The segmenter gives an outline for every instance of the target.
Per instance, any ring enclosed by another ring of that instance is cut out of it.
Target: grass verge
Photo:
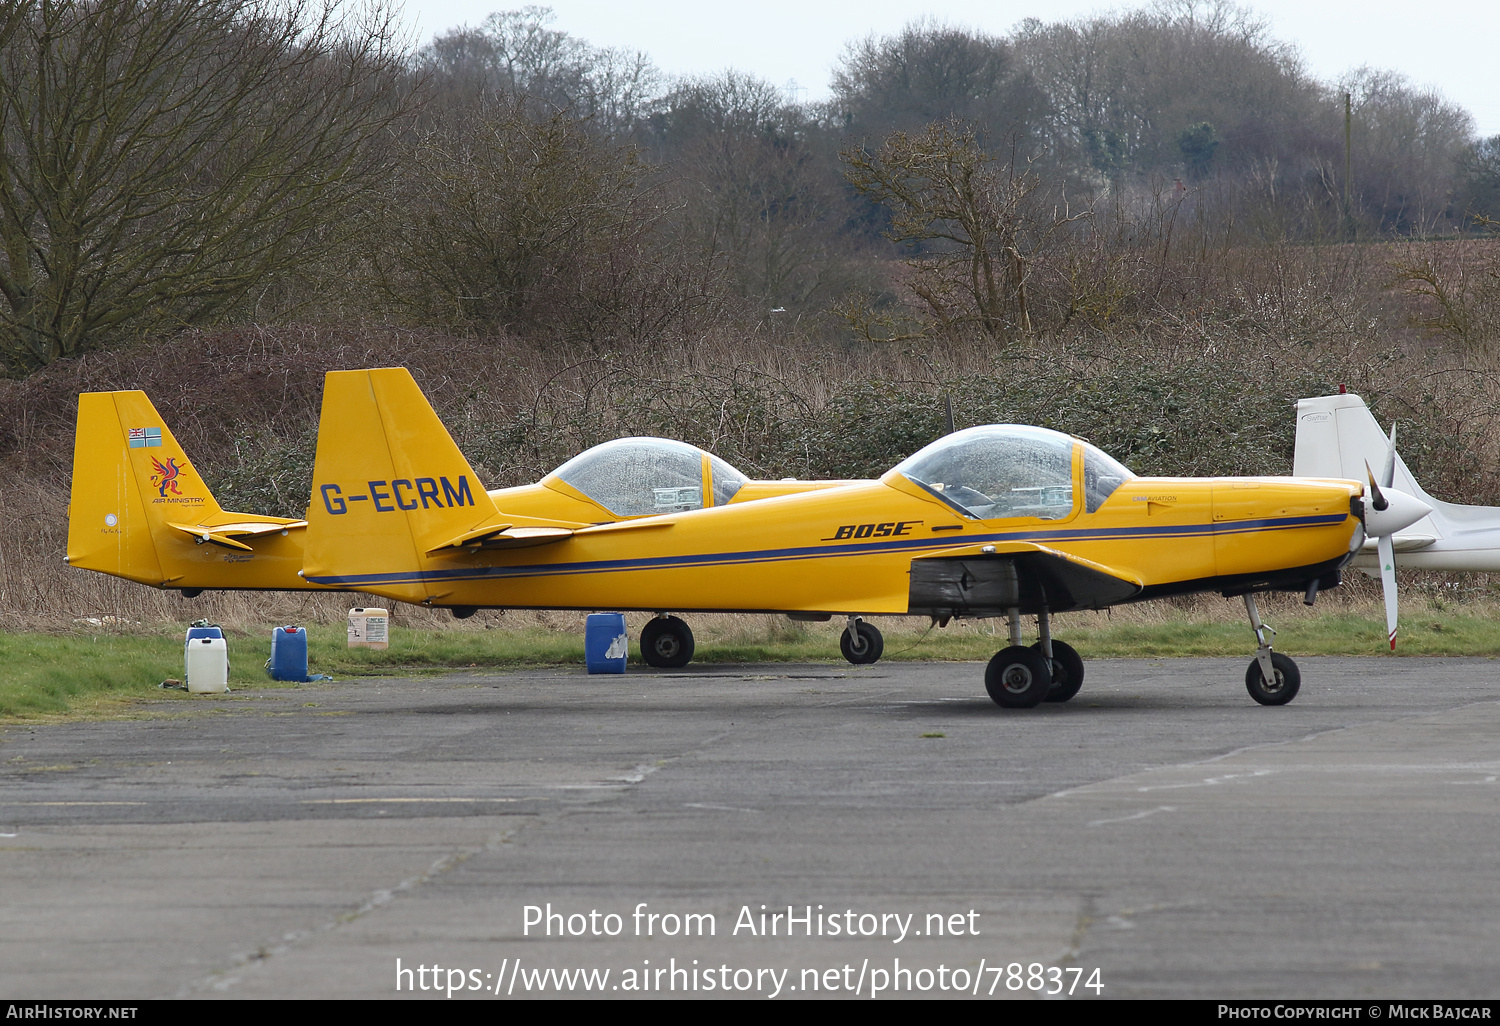
[[[189,697],[157,688],[163,678],[182,678],[182,634],[156,633],[0,633],[0,717],[29,718],[70,714],[106,714],[146,697]],[[335,676],[372,676],[471,668],[509,668],[582,664],[582,634],[545,628],[477,630],[419,630],[393,626],[390,647],[383,651],[347,649],[342,626],[310,626],[310,670]],[[1149,622],[1062,617],[1054,629],[1086,658],[1208,656],[1249,658],[1254,644],[1246,624],[1186,617]],[[837,645],[838,624],[804,626],[769,620],[756,627],[703,632],[695,657],[695,663],[818,662],[842,664]],[[1479,611],[1427,610],[1402,624],[1400,655],[1500,656],[1500,621]],[[1386,650],[1383,620],[1334,611],[1283,621],[1276,647],[1293,655],[1382,655]],[[1006,643],[1003,621],[964,622],[945,629],[915,630],[903,621],[886,631],[885,660],[983,661]],[[228,632],[232,688],[289,686],[270,681],[262,669],[270,653],[270,627],[258,633]],[[641,665],[632,641],[632,666]]]

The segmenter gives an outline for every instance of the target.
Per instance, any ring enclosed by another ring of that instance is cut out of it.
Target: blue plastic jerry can
[[[306,630],[295,625],[274,628],[270,662],[267,668],[270,675],[274,680],[304,682],[308,680],[308,647]]]
[[[585,634],[585,660],[588,673],[625,673],[628,653],[628,637],[624,615],[619,613],[597,613],[587,615]]]

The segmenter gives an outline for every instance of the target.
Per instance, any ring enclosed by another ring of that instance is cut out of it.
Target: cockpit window
[[[895,470],[968,516],[984,519],[1023,517],[1059,519],[1069,516],[1073,509],[1072,453],[1074,440],[1066,435],[1045,429],[1012,425],[993,425],[960,431],[933,443],[898,465]]]
[[[1091,444],[1084,443],[1084,484],[1086,512],[1094,513],[1124,481],[1136,476],[1127,468]]]
[[[580,454],[557,469],[555,475],[618,517],[652,515],[703,508],[701,452],[693,446],[671,440],[651,438],[623,438],[602,444]]]
[[[557,468],[553,474],[618,517],[649,516],[703,508],[705,504],[704,458],[707,454],[713,477],[712,490],[714,506],[728,502],[744,483],[746,478],[727,463],[687,443],[659,438],[637,437],[613,440],[587,450]]]
[[[746,482],[746,478],[733,467],[717,457],[709,453],[709,461],[712,473],[714,505],[718,506],[727,504]]]

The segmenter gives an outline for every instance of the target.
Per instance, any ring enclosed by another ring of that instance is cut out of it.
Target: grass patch
[[[61,713],[114,704],[151,693],[161,693],[155,686],[165,678],[183,676],[182,639],[123,634],[77,635],[20,634],[0,633],[0,717],[32,716]],[[231,681],[244,684],[249,678],[245,665],[231,658]]]
[[[190,697],[179,691],[163,691],[157,686],[167,678],[182,679],[184,670],[183,627],[173,634],[117,633],[80,634],[0,633],[0,717],[32,717],[77,712],[105,712],[123,703],[147,697]],[[364,676],[476,667],[512,667],[583,662],[582,638],[540,628],[515,631],[457,632],[392,628],[389,650],[348,650],[343,628],[314,628],[310,632],[309,664],[312,673]],[[231,688],[291,686],[270,680],[263,670],[270,655],[270,628],[253,635],[227,631]]]
[[[189,697],[156,687],[165,678],[183,676],[183,646],[181,628],[169,633],[0,633],[0,718],[32,717],[80,713],[108,713],[144,697]],[[310,626],[310,671],[336,677],[393,675],[471,668],[498,669],[583,664],[582,631],[549,629],[423,630],[393,626],[388,650],[347,649],[343,625]],[[1067,616],[1057,618],[1054,632],[1088,658],[1210,656],[1249,658],[1254,643],[1247,624],[1230,618],[1168,617],[1153,621]],[[770,617],[703,629],[694,663],[813,662],[844,665],[838,650],[839,623],[805,626]],[[1428,608],[1408,614],[1399,637],[1399,655],[1500,656],[1500,620],[1484,611]],[[1332,610],[1314,615],[1268,618],[1280,628],[1276,647],[1292,655],[1377,656],[1387,652],[1383,619]],[[955,624],[945,629],[921,630],[907,620],[887,624],[885,661],[984,661],[1007,643],[1003,621]],[[262,669],[270,654],[270,627],[255,633],[228,631],[232,688],[289,686],[270,681]],[[639,625],[632,628],[632,666],[641,666],[635,640]],[[1027,619],[1027,640],[1034,638],[1033,622]]]

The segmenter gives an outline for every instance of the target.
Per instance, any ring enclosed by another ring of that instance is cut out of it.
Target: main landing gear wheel
[[[673,616],[662,616],[651,619],[642,631],[640,641],[643,658],[651,666],[661,668],[679,668],[688,664],[692,657],[695,649],[694,637],[688,625],[681,619]]]
[[[872,625],[860,620],[853,625],[857,633],[857,639],[851,635],[851,631],[847,629],[840,635],[840,648],[845,659],[852,664],[859,665],[876,663],[883,653],[883,637],[880,631]]]
[[[990,697],[1000,706],[1006,708],[1030,708],[1042,703],[1053,686],[1051,673],[1045,658],[1038,649],[1021,646],[1012,646],[998,652],[989,663],[985,675],[985,685]]]
[[[1052,685],[1043,701],[1053,703],[1066,702],[1076,695],[1080,689],[1084,678],[1084,666],[1082,658],[1073,647],[1063,642],[1053,640]],[[1030,647],[1039,653],[1043,650],[1039,642]]]
[[[1270,658],[1273,666],[1275,681],[1266,681],[1258,659],[1252,661],[1246,673],[1245,683],[1250,696],[1261,705],[1283,705],[1289,703],[1296,695],[1300,687],[1300,672],[1296,664],[1290,657],[1278,652],[1272,652]]]

